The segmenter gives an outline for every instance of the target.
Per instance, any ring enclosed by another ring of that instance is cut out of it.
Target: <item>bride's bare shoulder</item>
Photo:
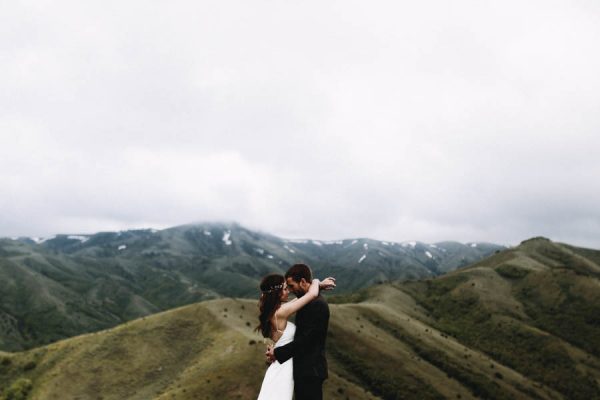
[[[294,304],[299,299],[294,299],[283,304],[276,310],[275,314],[276,316],[286,318],[286,319],[293,313],[295,309]]]

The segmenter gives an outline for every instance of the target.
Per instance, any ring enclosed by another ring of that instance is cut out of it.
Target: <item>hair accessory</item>
[[[270,293],[281,290],[283,288],[283,284],[278,284],[280,285],[271,286],[269,289],[265,290],[261,290],[263,294],[264,293]]]

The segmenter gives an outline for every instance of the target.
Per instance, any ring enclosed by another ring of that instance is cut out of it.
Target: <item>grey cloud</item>
[[[512,244],[535,234],[599,248],[600,193],[593,181],[600,173],[598,128],[600,99],[599,6],[591,2],[453,2],[429,1],[413,4],[390,2],[235,2],[107,2],[93,4],[77,2],[13,3],[0,18],[0,44],[5,51],[0,70],[0,235],[45,234],[143,226],[165,226],[199,220],[233,219],[253,227],[286,236],[330,239],[365,235],[388,240],[482,240]]]

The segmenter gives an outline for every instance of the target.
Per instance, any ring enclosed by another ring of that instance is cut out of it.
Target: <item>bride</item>
[[[260,313],[259,317],[260,323],[257,329],[261,331],[263,337],[272,339],[275,343],[275,347],[282,346],[293,341],[296,327],[288,318],[317,297],[321,288],[326,290],[335,288],[335,279],[330,277],[321,282],[317,279],[313,279],[308,291],[303,296],[288,302],[289,291],[284,276],[277,274],[270,274],[263,278],[260,285],[261,293],[259,303]],[[258,400],[292,400],[294,388],[293,373],[293,360],[289,359],[281,365],[278,361],[273,362],[267,370],[259,393]]]

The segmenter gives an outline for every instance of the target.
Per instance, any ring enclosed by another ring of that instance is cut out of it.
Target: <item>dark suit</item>
[[[321,295],[298,311],[296,315],[296,330],[293,342],[274,349],[275,358],[282,363],[293,357],[294,392],[296,400],[315,400],[322,399],[322,383],[328,377],[327,362],[325,355],[325,345],[330,314],[328,304]]]

